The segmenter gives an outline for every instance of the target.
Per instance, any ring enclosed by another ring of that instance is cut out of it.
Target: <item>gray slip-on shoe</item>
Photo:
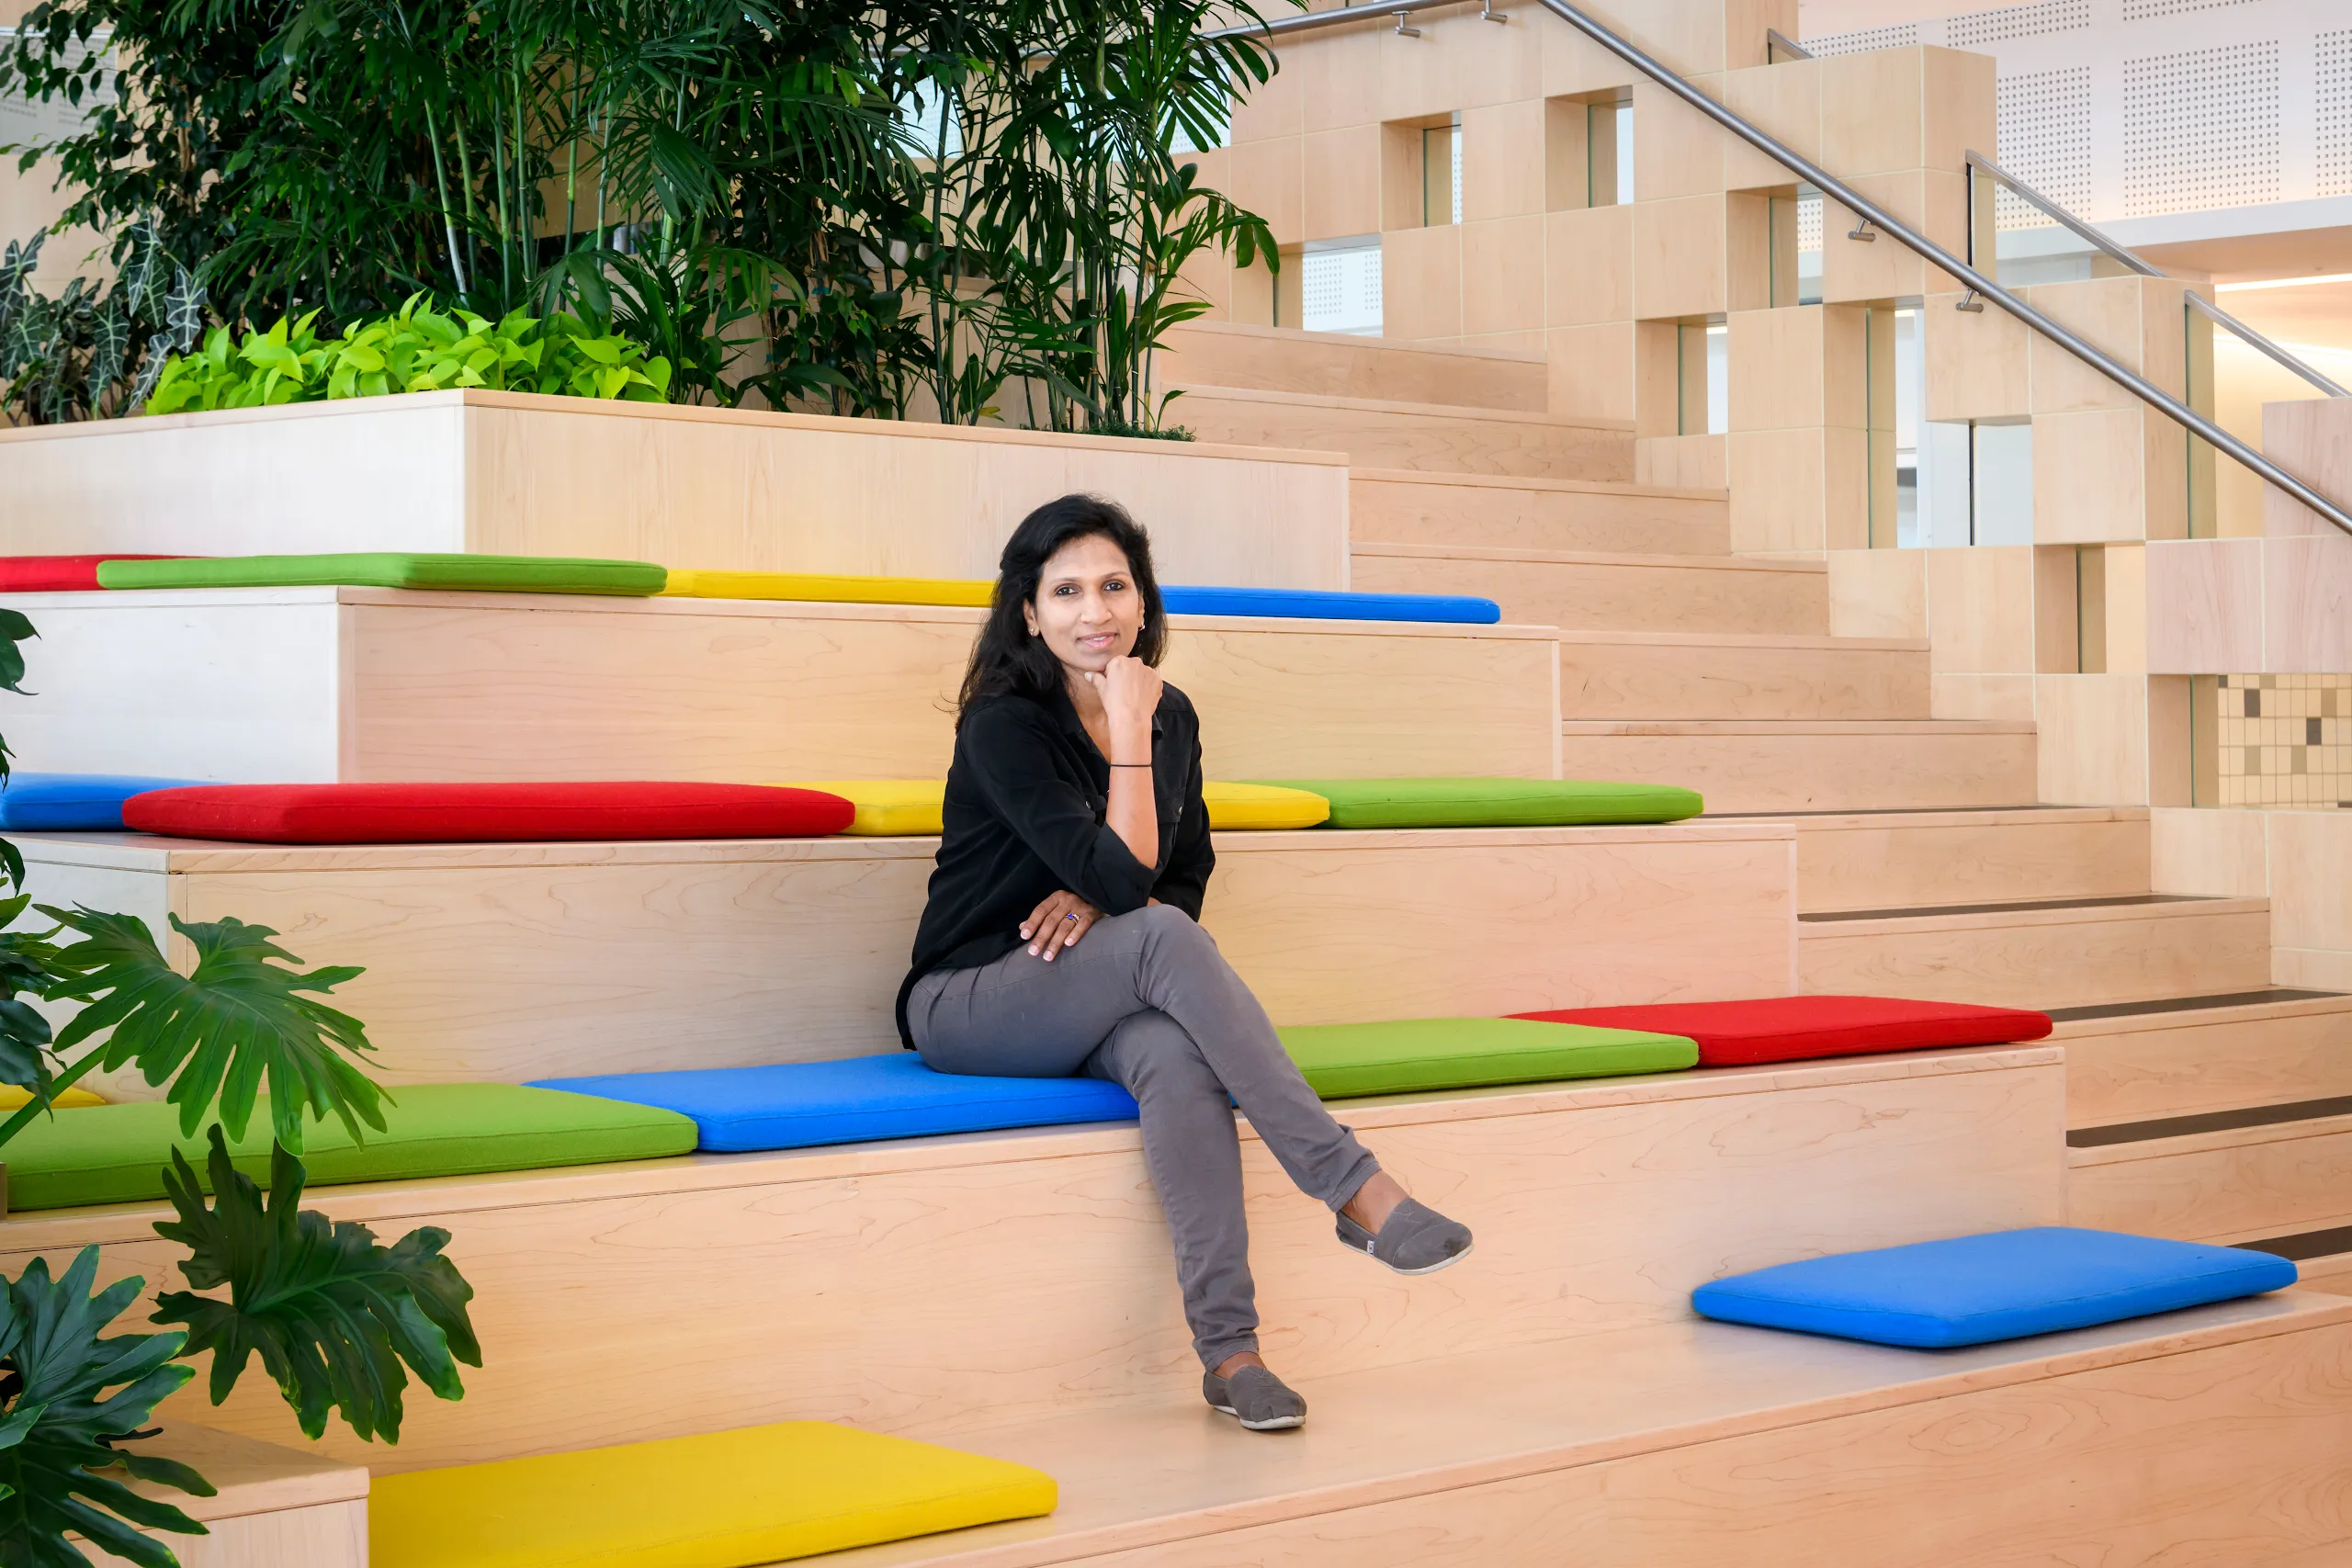
[[[1473,1249],[1472,1232],[1465,1226],[1408,1197],[1396,1207],[1375,1235],[1343,1213],[1337,1214],[1337,1234],[1342,1245],[1373,1257],[1398,1273],[1411,1275],[1427,1274],[1450,1266]]]
[[[1203,1389],[1205,1401],[1216,1411],[1236,1416],[1244,1429],[1257,1432],[1301,1427],[1306,1418],[1306,1402],[1266,1368],[1244,1364],[1229,1379],[1204,1372]]]

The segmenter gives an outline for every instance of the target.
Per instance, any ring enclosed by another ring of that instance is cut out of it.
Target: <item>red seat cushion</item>
[[[0,592],[98,591],[101,586],[96,574],[99,562],[120,559],[171,559],[186,558],[169,556],[116,553],[112,554],[0,557]]]
[[[1702,1066],[1734,1066],[1883,1052],[2023,1042],[2040,1039],[2052,1032],[2052,1021],[2040,1012],[1972,1005],[1858,996],[1816,995],[1724,1001],[1551,1010],[1513,1015],[1533,1020],[1682,1035],[1697,1042]]]
[[[668,782],[567,782],[560,783],[386,783],[213,785],[161,790],[131,796],[122,807],[125,826],[150,833],[272,843],[354,843],[808,837],[834,834],[851,824],[855,807],[847,799],[818,791],[764,785]]]

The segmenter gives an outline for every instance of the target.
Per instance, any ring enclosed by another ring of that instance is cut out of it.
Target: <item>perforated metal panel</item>
[[[1804,39],[1805,49],[1815,55],[1838,54],[1906,46],[1918,42],[1918,25],[1914,23],[1863,29]]]
[[[2352,194],[2352,29],[2320,34],[2315,40],[2315,171],[2317,194],[2322,197]]]
[[[2278,42],[2274,39],[2125,60],[2123,63],[2124,211],[2129,217],[2275,201],[2279,195]]]
[[[2079,213],[2089,207],[2091,196],[2091,72],[2086,66],[2001,76],[1997,84],[1999,161],[2004,167],[2064,208]],[[1998,196],[1996,224],[2001,229],[2043,226],[2050,220],[2005,189]]]
[[[2122,0],[2122,19],[2125,23],[2158,19],[2196,12],[2225,8],[2255,3],[2258,0]]]
[[[1945,42],[1952,48],[1975,50],[1991,43],[2087,28],[2091,24],[2089,0],[2046,0],[2042,3],[1956,16],[1947,21]]]
[[[1383,322],[1382,255],[1377,241],[1338,248],[1307,250],[1301,258],[1302,327],[1308,331],[1378,335]]]

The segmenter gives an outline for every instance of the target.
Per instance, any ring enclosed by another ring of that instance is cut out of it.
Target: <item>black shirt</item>
[[[1111,916],[1132,912],[1155,897],[1198,919],[1214,860],[1204,804],[1197,716],[1187,696],[1166,684],[1153,719],[1152,775],[1159,826],[1159,864],[1146,868],[1106,823],[1111,767],[1084,729],[1065,690],[1041,701],[1015,694],[983,699],[963,716],[945,786],[941,844],[913,949],[911,969],[899,991],[896,1010],[901,1038],[911,1048],[905,1010],[908,992],[927,973],[989,964],[1023,944],[1018,927],[1043,900],[1058,891],[1071,891]]]

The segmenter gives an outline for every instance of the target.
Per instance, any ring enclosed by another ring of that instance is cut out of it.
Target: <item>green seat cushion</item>
[[[111,590],[220,587],[347,586],[454,591],[481,591],[645,596],[662,593],[668,577],[663,566],[640,561],[481,554],[364,553],[273,555],[101,562],[97,571],[100,587]]]
[[[1327,1099],[1672,1071],[1696,1066],[1699,1047],[1689,1038],[1621,1029],[1548,1024],[1505,1018],[1454,1018],[1281,1028],[1280,1038],[1310,1086]]]
[[[308,1125],[301,1158],[312,1185],[419,1179],[676,1156],[693,1151],[698,1133],[692,1119],[666,1110],[572,1093],[505,1084],[464,1083],[401,1087],[390,1091],[398,1100],[383,1107],[388,1128],[356,1145],[338,1119]],[[182,1138],[177,1108],[161,1100],[94,1106],[36,1120],[1,1148],[12,1209],[28,1210],[157,1199],[164,1195],[161,1172],[178,1145],[201,1176],[209,1149],[206,1131]],[[239,1168],[266,1184],[271,1141],[266,1099],[230,1150]]]
[[[1330,802],[1329,828],[1350,829],[1555,826],[1661,823],[1698,816],[1705,807],[1699,793],[1672,785],[1635,783],[1469,777],[1424,777],[1258,781],[1320,795]]]

